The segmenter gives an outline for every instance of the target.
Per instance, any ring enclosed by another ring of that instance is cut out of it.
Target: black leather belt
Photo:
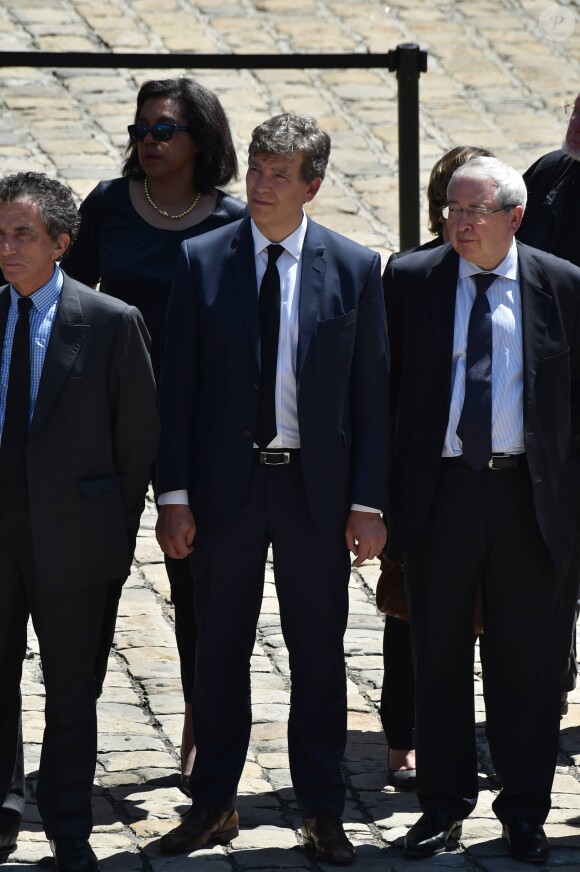
[[[254,449],[254,455],[257,461],[262,465],[274,466],[287,465],[297,460],[300,455],[300,449],[270,449],[266,450],[258,449]]]
[[[486,468],[498,471],[513,469],[526,464],[526,457],[525,453],[515,455],[498,453],[499,454],[493,454]],[[447,464],[454,464],[468,466],[462,455],[451,457],[443,457],[442,461]]]

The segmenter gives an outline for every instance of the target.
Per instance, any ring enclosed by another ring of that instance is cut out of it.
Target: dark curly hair
[[[300,171],[301,179],[308,184],[316,178],[324,179],[331,148],[330,136],[319,128],[314,118],[308,115],[301,115],[290,112],[274,116],[261,124],[253,130],[248,152],[250,158],[260,152],[280,155],[291,158],[296,151],[304,157]]]
[[[195,156],[194,183],[197,190],[203,194],[208,194],[217,186],[225,185],[238,176],[238,163],[226,114],[219,100],[215,94],[198,83],[185,77],[171,79],[146,81],[138,92],[135,119],[137,123],[145,101],[155,98],[166,98],[178,103],[185,117],[187,125],[193,129],[193,136],[199,148]],[[145,179],[145,174],[139,163],[136,143],[129,142],[126,149],[126,156],[122,170],[122,176],[134,179]]]
[[[60,234],[68,234],[72,242],[76,237],[80,224],[80,218],[71,189],[60,182],[41,173],[33,172],[19,172],[0,179],[0,203],[23,201],[30,201],[36,203],[51,239],[56,240]]]
[[[484,148],[469,146],[458,146],[445,153],[434,165],[431,172],[427,190],[429,217],[429,231],[436,236],[442,236],[442,231],[444,220],[441,213],[442,208],[447,204],[447,186],[455,170],[472,159],[479,156],[493,156],[492,152]]]

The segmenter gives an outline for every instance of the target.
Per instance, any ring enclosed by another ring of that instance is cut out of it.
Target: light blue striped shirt
[[[53,275],[46,284],[29,297],[34,304],[29,313],[30,335],[31,384],[29,422],[32,420],[45,356],[55,317],[63,283],[63,275],[59,267],[55,264]],[[4,426],[11,354],[14,333],[18,317],[18,302],[19,296],[10,284],[10,301],[0,369],[0,437]]]
[[[487,291],[492,318],[492,453],[518,454],[524,452],[523,407],[523,356],[521,299],[516,245],[514,240],[507,256],[493,271],[498,277]],[[463,405],[465,389],[465,368],[468,325],[476,291],[472,276],[482,270],[460,257],[457,285],[454,330],[452,368],[452,390],[448,425],[442,454],[445,458],[462,454],[462,445],[456,431]]]

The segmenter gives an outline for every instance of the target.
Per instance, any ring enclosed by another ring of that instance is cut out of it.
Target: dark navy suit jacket
[[[186,488],[197,524],[221,524],[236,515],[246,492],[250,472],[260,385],[260,343],[258,298],[254,246],[249,217],[182,244],[167,317],[160,394],[162,435],[158,466],[158,492]],[[385,503],[389,431],[388,344],[379,255],[308,220],[302,260],[299,312],[299,333],[296,361],[297,403],[303,476],[310,513],[315,524],[329,532],[343,529],[351,502],[382,509]]]
[[[403,553],[414,543],[424,524],[435,493],[450,406],[455,302],[459,257],[448,243],[431,251],[418,252],[392,262],[389,273],[384,277],[392,361],[392,396],[394,421],[393,472],[390,493],[390,552],[394,557]],[[532,484],[535,511],[544,540],[556,566],[563,571],[569,558],[580,490],[580,270],[567,262],[518,242],[520,288],[522,303],[524,374],[524,442]]]

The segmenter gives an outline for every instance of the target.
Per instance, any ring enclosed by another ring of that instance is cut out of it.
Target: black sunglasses
[[[166,142],[171,140],[177,131],[189,132],[193,132],[192,127],[180,125],[173,123],[158,123],[150,126],[142,123],[140,124],[132,124],[127,127],[131,142],[142,142],[150,132],[154,141],[159,142]]]

